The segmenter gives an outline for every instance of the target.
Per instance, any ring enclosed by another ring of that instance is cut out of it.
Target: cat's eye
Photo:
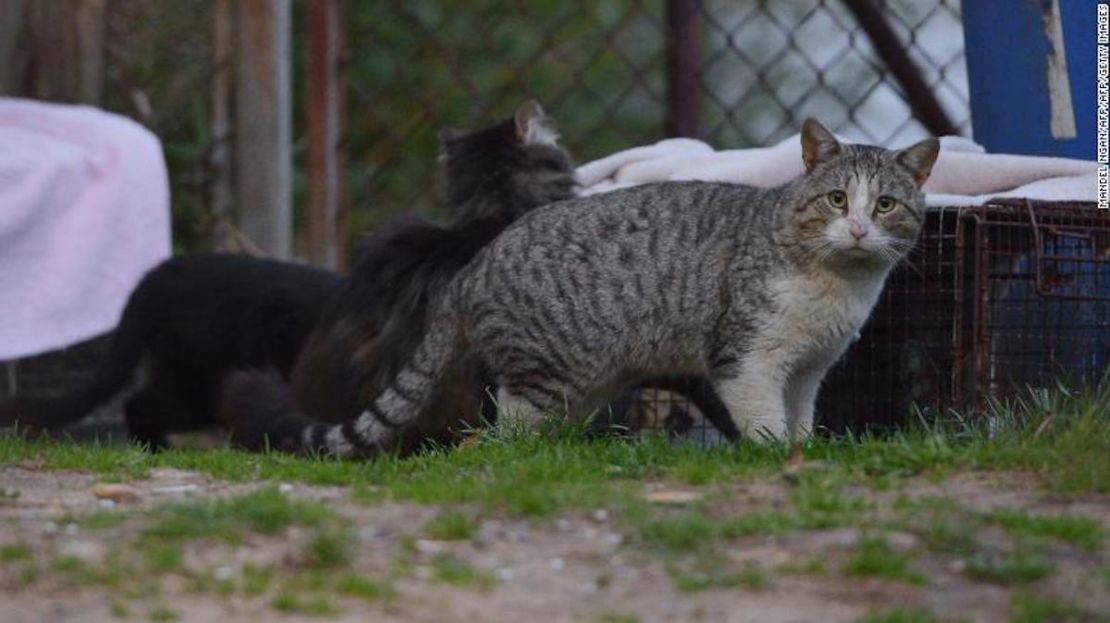
[[[838,209],[843,209],[847,207],[848,200],[845,192],[840,190],[835,190],[828,193],[827,200],[832,207]]]
[[[884,214],[893,210],[897,205],[897,201],[888,196],[880,196],[876,203],[876,212],[880,214]]]

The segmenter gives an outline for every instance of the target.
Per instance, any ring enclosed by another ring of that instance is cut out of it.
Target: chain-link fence
[[[969,117],[959,0],[389,0],[347,3],[345,31],[347,39],[342,69],[349,87],[342,135],[348,157],[347,184],[352,233],[361,232],[400,210],[437,211],[434,183],[437,130],[444,126],[476,126],[491,122],[529,96],[539,99],[558,120],[566,145],[580,162],[676,134],[701,138],[720,148],[766,145],[792,134],[805,116],[815,116],[849,139],[892,145],[906,143],[940,127],[969,134]],[[164,140],[173,186],[176,240],[183,249],[195,247],[212,211],[213,161],[232,137],[214,131],[212,90],[216,75],[235,63],[234,57],[217,61],[212,1],[110,0],[107,8],[105,106],[142,120]],[[295,200],[304,203],[304,69],[306,1],[293,1]]]
[[[849,139],[895,145],[926,135],[914,97],[931,98],[954,130],[970,133],[961,21],[958,0],[862,2],[838,0],[687,0],[471,1],[396,0],[351,6],[349,79],[351,90],[348,135],[355,215],[375,221],[399,209],[431,209],[436,200],[427,183],[433,172],[436,129],[446,124],[482,124],[508,112],[525,97],[537,97],[559,121],[566,145],[583,162],[621,149],[678,134],[701,138],[720,148],[766,145],[792,134],[806,116],[815,116]],[[883,34],[896,40],[898,54],[879,55]],[[904,72],[917,73],[917,92],[907,92]],[[879,33],[865,18],[879,16]]]

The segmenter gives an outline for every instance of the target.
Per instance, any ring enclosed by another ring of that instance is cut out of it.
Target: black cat
[[[239,367],[268,365],[287,374],[307,335],[319,317],[329,296],[340,286],[340,275],[296,264],[241,255],[207,254],[169,259],[148,272],[130,296],[106,357],[88,383],[56,397],[17,396],[0,405],[0,426],[16,424],[29,429],[53,429],[80,419],[101,407],[123,403],[126,422],[134,439],[154,447],[165,447],[167,432],[194,430],[214,424],[215,405],[221,379],[228,370]]]
[[[526,102],[508,120],[475,132],[450,131],[441,134],[448,201],[470,197],[456,208],[456,217],[447,225],[439,225],[414,216],[401,216],[368,239],[368,249],[327,309],[297,362],[288,385],[277,370],[244,370],[233,373],[226,382],[219,417],[253,433],[235,438],[252,449],[265,446],[266,439],[280,439],[282,422],[307,416],[334,422],[354,420],[369,399],[409,356],[423,337],[431,305],[456,273],[509,224],[536,207],[572,197],[575,191],[574,165],[568,153],[557,145],[553,124],[536,102]],[[460,427],[478,426],[486,382],[473,362],[462,363],[419,426],[407,433],[409,449],[431,440],[447,442]]]

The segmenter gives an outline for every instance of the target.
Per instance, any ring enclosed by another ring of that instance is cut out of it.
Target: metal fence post
[[[683,137],[699,137],[699,111],[701,99],[700,73],[702,58],[702,26],[698,0],[667,0],[666,6],[667,70],[667,109],[666,132],[668,136]]]
[[[343,146],[341,142],[345,92],[342,62],[345,28],[345,0],[317,0],[308,4],[308,61],[307,82],[308,174],[307,254],[311,263],[336,270],[344,263],[347,239],[346,222]]]
[[[292,249],[292,105],[291,82],[291,0],[242,0],[236,3],[238,11],[238,44],[236,86],[236,181],[238,218],[241,231],[265,252],[274,257],[290,257]]]

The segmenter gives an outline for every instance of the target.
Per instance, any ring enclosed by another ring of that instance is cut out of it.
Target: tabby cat
[[[804,439],[812,429],[815,396],[825,373],[867,319],[890,270],[914,246],[924,215],[922,187],[938,154],[938,142],[931,138],[896,152],[873,146],[842,144],[815,120],[805,121],[800,140],[806,174],[773,190],[706,182],[661,183],[567,201],[531,213],[512,225],[459,274],[437,305],[427,333],[410,360],[356,420],[333,427],[302,418],[284,418],[271,441],[276,447],[346,456],[370,457],[395,447],[403,431],[415,421],[459,357],[476,357],[498,385],[498,416],[534,422],[543,411],[564,406],[587,409],[615,387],[648,375],[677,372],[709,375],[739,430],[749,438]],[[260,435],[251,421],[228,421],[238,435]]]

